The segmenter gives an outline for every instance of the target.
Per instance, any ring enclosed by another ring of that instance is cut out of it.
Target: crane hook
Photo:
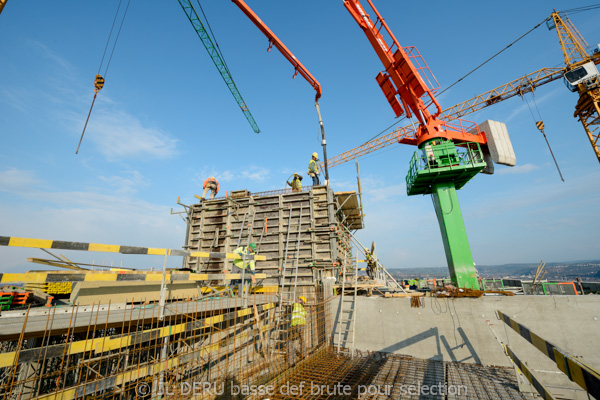
[[[94,84],[95,90],[94,88],[95,93],[98,93],[103,87],[105,82],[104,78],[101,75],[97,74],[95,78]]]
[[[95,102],[97,94],[103,87],[105,82],[104,78],[101,75],[97,74],[94,81],[94,95],[92,103],[85,123],[75,154],[78,154],[85,131]]]

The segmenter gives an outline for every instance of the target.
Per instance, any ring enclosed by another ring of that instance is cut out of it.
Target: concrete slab
[[[358,350],[380,351],[409,355],[420,358],[447,361],[457,361],[487,365],[511,366],[510,362],[492,332],[487,321],[491,323],[501,340],[510,345],[514,352],[538,375],[540,380],[552,390],[569,390],[576,399],[583,393],[560,372],[553,362],[513,331],[504,327],[504,323],[496,318],[495,311],[500,310],[525,325],[534,332],[595,368],[600,370],[600,296],[485,296],[481,298],[465,298],[451,299],[423,298],[425,307],[412,309],[409,298],[358,297],[355,345]]]

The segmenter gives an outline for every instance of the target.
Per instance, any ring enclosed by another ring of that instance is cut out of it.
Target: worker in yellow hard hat
[[[209,190],[211,191],[211,195],[210,199],[212,200],[218,192],[219,190],[219,184],[217,180],[213,177],[209,177],[204,181],[203,185],[203,189],[202,200],[206,199],[206,195]]]
[[[292,187],[292,192],[300,192],[302,191],[302,187],[301,180],[304,178],[299,174],[294,172],[292,182],[286,182],[287,184],[288,185]]]
[[[307,314],[304,306],[307,302],[306,296],[299,296],[293,306],[291,317],[291,325],[288,344],[288,363],[292,364],[294,363],[299,352],[300,356],[305,356],[304,331],[306,324],[306,316]],[[299,351],[296,348],[294,341],[299,341]]]
[[[376,265],[376,261],[371,252],[368,248],[365,247],[365,255],[367,263],[367,266],[366,271],[369,278],[374,279],[375,275]]]
[[[314,152],[310,161],[309,160],[308,175],[312,177],[313,182],[313,186],[315,186],[320,185],[320,181],[319,176],[320,172],[319,170],[319,166],[317,162],[318,160],[318,153]]]

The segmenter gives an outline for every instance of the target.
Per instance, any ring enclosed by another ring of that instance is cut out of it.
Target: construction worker
[[[306,296],[299,296],[293,306],[291,317],[291,325],[288,344],[288,363],[293,364],[295,361],[297,354],[295,348],[294,341],[299,340],[300,354],[304,356],[304,331],[306,324],[306,311],[304,307],[307,301]]]
[[[293,173],[293,179],[291,183],[288,180],[287,185],[288,185],[292,187],[292,192],[300,192],[302,191],[302,187],[301,180],[303,179],[301,175],[297,173]]]
[[[219,184],[217,180],[213,177],[209,177],[204,181],[203,186],[203,193],[201,197],[203,201],[204,200],[205,200],[207,192],[210,190],[211,191],[211,195],[210,199],[212,200],[218,192],[219,190]]]
[[[367,264],[366,272],[370,279],[374,279],[376,267],[376,261],[368,248],[365,248],[365,253]]]
[[[252,242],[247,246],[241,246],[236,249],[232,252],[238,254],[240,258],[233,259],[233,264],[241,270],[247,269],[251,276],[252,285],[256,285],[255,270],[255,261],[246,259],[246,261],[243,260],[244,256],[255,255],[257,246],[256,243]]]
[[[317,164],[318,158],[318,153],[314,152],[310,161],[309,160],[308,175],[312,177],[313,182],[313,186],[315,186],[320,185],[320,181],[319,176],[320,175],[318,163]]]

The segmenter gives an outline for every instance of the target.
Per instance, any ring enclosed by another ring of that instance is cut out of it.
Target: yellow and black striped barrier
[[[556,400],[552,395],[534,375],[530,371],[525,364],[523,364],[510,348],[509,346],[504,346],[507,354],[513,361],[519,369],[537,391],[544,400]]]
[[[54,283],[75,282],[108,281],[120,282],[125,281],[134,281],[157,282],[162,281],[162,271],[85,271],[79,272],[47,271],[32,271],[23,273],[0,273],[0,284],[25,282],[30,283]],[[183,271],[168,271],[165,275],[166,280],[172,282],[223,280],[241,279],[241,273],[198,273]],[[264,273],[255,273],[256,279],[266,279],[267,275]]]
[[[530,331],[527,327],[515,321],[508,316],[497,310],[499,318],[502,320],[516,332],[556,363],[557,367],[571,379],[595,398],[600,400],[600,373],[568,353]]]
[[[108,336],[71,342],[63,345],[52,345],[45,348],[37,348],[25,349],[14,352],[5,352],[0,354],[0,368],[12,366],[16,362],[20,364],[36,360],[42,355],[49,358],[64,355],[70,356],[90,351],[97,355],[109,351],[118,350],[147,341],[156,340],[181,333],[204,329],[233,318],[240,318],[252,315],[254,309],[248,308],[228,313],[210,317],[192,322],[188,322],[157,328],[135,332],[135,334],[112,337]],[[267,303],[257,306],[257,310],[266,311],[275,307],[275,303]],[[220,348],[218,342],[216,348]],[[202,349],[206,351],[204,345]]]
[[[150,255],[185,256],[204,258],[240,259],[240,255],[236,253],[206,252],[160,248],[156,248],[129,246],[63,241],[0,236],[0,246],[37,248],[61,250],[71,250],[86,251],[105,252],[127,254]],[[264,261],[267,257],[258,255],[246,255],[246,260]]]

